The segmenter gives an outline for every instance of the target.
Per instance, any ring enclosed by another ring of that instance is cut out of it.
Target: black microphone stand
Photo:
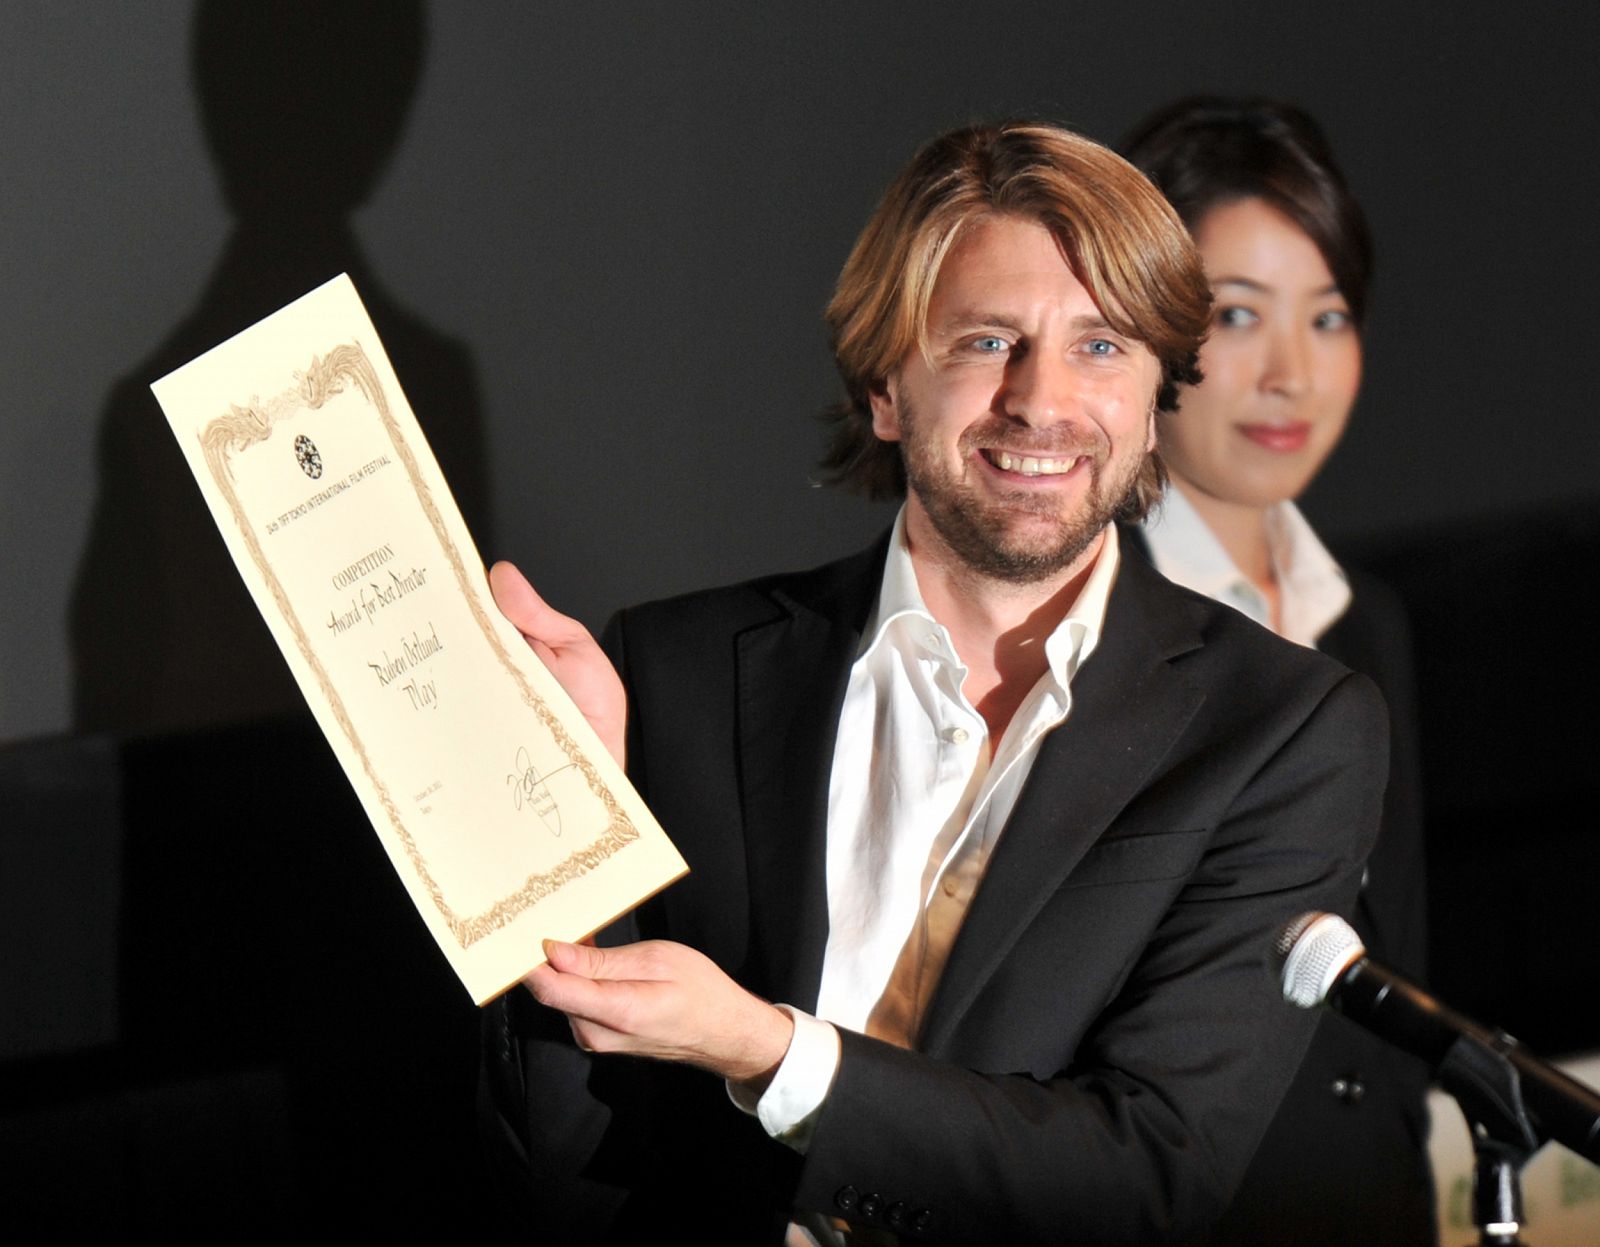
[[[1523,1214],[1520,1181],[1521,1170],[1543,1143],[1529,1116],[1523,1098],[1520,1073],[1507,1054],[1518,1042],[1499,1030],[1484,1038],[1468,1034],[1459,1036],[1451,1045],[1436,1072],[1440,1085],[1456,1099],[1468,1124],[1474,1150],[1473,1213],[1481,1247],[1528,1247],[1519,1236]]]
[[[1506,1032],[1488,1029],[1453,1011],[1398,975],[1369,960],[1356,932],[1335,915],[1308,913],[1281,930],[1275,943],[1286,999],[1307,1008],[1324,1003],[1401,1048],[1422,1058],[1433,1068],[1440,1085],[1458,1101],[1469,1126],[1475,1153],[1473,1205],[1480,1246],[1525,1247],[1519,1236],[1522,1218],[1520,1171],[1545,1142],[1552,1139],[1600,1165],[1600,1094],[1533,1056]]]

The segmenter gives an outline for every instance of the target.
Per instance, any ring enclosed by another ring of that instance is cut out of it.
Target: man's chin
[[[1061,577],[1089,552],[1134,485],[1133,474],[1116,482],[1117,506],[1109,505],[1101,473],[1095,474],[1084,491],[1019,489],[995,496],[992,491],[949,484],[937,472],[919,473],[917,456],[906,454],[909,491],[942,545],[959,565],[975,575],[999,583],[1029,586]]]
[[[964,516],[951,522],[940,523],[940,517],[933,517],[935,527],[952,553],[969,570],[988,579],[1020,585],[1037,583],[1051,579],[1070,569],[1093,545],[1104,525],[1063,527],[1058,526],[1045,533],[993,532],[971,525]]]
[[[981,569],[988,579],[1018,585],[1036,584],[1054,579],[1071,569],[1093,545],[1094,537],[1049,551],[1000,551]]]

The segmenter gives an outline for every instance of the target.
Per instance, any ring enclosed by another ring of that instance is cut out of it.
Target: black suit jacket
[[[1313,1019],[1282,1004],[1265,955],[1276,928],[1305,909],[1349,910],[1377,823],[1387,749],[1382,703],[1369,682],[1124,559],[1098,649],[1074,679],[1071,716],[1047,738],[970,907],[914,1052],[844,1032],[842,1065],[803,1159],[765,1136],[712,1079],[694,1071],[575,1053],[559,1021],[517,993],[490,1016],[487,1084],[490,1137],[513,1185],[532,1179],[545,1196],[534,1218],[590,1239],[603,1219],[618,1242],[645,1238],[670,1222],[713,1227],[729,1241],[777,1241],[791,1206],[819,1209],[936,1242],[1181,1242],[1204,1232],[1226,1204],[1310,1038]],[[807,1009],[815,1003],[827,931],[824,861],[826,798],[840,703],[883,567],[884,546],[823,568],[628,610],[607,635],[630,692],[629,771],[690,864],[691,876],[642,907],[617,935],[674,938],[704,950],[751,991]]]
[[[1438,1242],[1433,1179],[1427,1149],[1429,1122],[1425,1096],[1432,1077],[1427,1065],[1337,1014],[1322,1015],[1313,1042],[1215,1239],[1219,1247],[1275,1247],[1291,1235],[1298,1247],[1427,1247]],[[1319,649],[1377,682],[1391,714],[1391,765],[1379,837],[1351,920],[1374,959],[1417,980],[1425,980],[1427,929],[1422,811],[1410,637],[1403,609],[1386,584],[1350,569],[1352,606],[1319,641]]]
[[[1321,1015],[1311,1047],[1215,1235],[1215,1247],[1275,1247],[1290,1237],[1300,1247],[1420,1247],[1437,1242],[1432,1176],[1427,1153],[1426,1065],[1336,1014]],[[1350,568],[1351,606],[1319,641],[1319,650],[1375,680],[1390,709],[1391,761],[1380,831],[1351,920],[1373,957],[1415,979],[1424,978],[1427,934],[1420,783],[1410,637],[1402,606],[1387,585]],[[1122,531],[1129,556],[1149,560],[1148,546],[1137,527]]]

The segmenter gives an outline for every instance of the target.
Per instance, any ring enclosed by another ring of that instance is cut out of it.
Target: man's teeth
[[[991,455],[992,461],[1002,470],[1015,472],[1027,476],[1038,476],[1063,474],[1069,471],[1077,461],[1077,456],[1065,458],[1042,458],[1016,455],[1003,451],[992,451]]]

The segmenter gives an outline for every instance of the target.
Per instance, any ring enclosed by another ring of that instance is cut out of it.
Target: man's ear
[[[870,384],[867,392],[872,415],[872,430],[876,437],[885,442],[898,442],[901,438],[899,407],[896,394],[897,387],[893,376],[877,380]]]

